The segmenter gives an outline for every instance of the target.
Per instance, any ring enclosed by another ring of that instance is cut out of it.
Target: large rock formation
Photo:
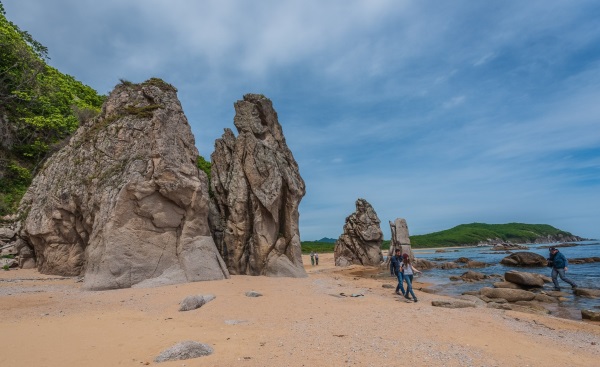
[[[305,185],[299,173],[298,166],[286,143],[278,118],[271,101],[262,95],[248,94],[234,104],[236,114],[234,120],[238,133],[237,139],[230,129],[225,129],[222,138],[215,141],[215,151],[212,156],[212,184],[217,215],[211,222],[214,237],[230,272],[235,274],[300,277],[306,276],[301,257],[301,248],[298,224],[299,219],[298,206],[305,193]]]
[[[395,249],[398,248],[401,250],[401,254],[408,254],[411,258],[411,260],[415,261],[412,251],[410,241],[408,228],[406,220],[402,218],[397,218],[394,222],[390,221],[389,222],[391,233],[390,247],[388,251],[388,256],[385,265],[389,267],[391,261],[391,257],[395,254]]]
[[[540,255],[532,252],[516,252],[504,258],[500,261],[501,264],[509,266],[530,267],[544,267],[547,263],[547,259]]]
[[[84,288],[93,290],[130,287],[136,285],[222,279],[230,276],[212,238],[208,224],[208,185],[206,175],[196,167],[197,151],[191,131],[173,87],[159,79],[151,79],[141,84],[121,83],[108,97],[99,116],[78,129],[67,145],[49,159],[34,180],[22,201],[21,208],[27,214],[21,235],[33,246],[39,272],[64,275],[85,275]]]
[[[359,198],[356,202],[356,211],[346,218],[343,233],[335,243],[334,256],[336,266],[346,266],[354,264],[373,266],[379,266],[383,260],[381,249],[383,238],[383,234],[380,227],[380,221],[375,211],[369,203],[364,199]]]

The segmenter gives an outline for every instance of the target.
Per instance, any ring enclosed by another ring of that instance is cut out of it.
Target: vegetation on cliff
[[[99,112],[105,97],[100,95],[93,89],[47,65],[47,48],[40,44],[28,33],[6,19],[4,8],[0,2],[0,132],[2,136],[0,143],[0,216],[13,213],[31,181],[32,176],[39,163],[48,155],[78,127],[80,123],[94,116]]]

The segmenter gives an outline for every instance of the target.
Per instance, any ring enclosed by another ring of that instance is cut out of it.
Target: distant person
[[[314,266],[315,264],[315,255],[314,251],[311,251],[310,256],[311,262],[311,266]]]
[[[391,257],[390,265],[390,269],[391,275],[397,276],[398,282],[395,292],[396,294],[400,295],[399,290],[401,291],[403,296],[405,295],[405,290],[403,286],[404,277],[401,266],[402,262],[401,249],[397,248],[395,251],[395,255]]]
[[[315,260],[315,265],[317,265],[318,267],[319,263],[319,257],[318,253],[315,253],[315,258],[314,256]]]
[[[408,300],[410,300],[409,292],[411,296],[412,295],[414,303],[418,301],[414,293],[412,285],[413,277],[414,273],[422,273],[412,265],[410,258],[407,254],[403,254],[403,260],[401,265],[404,275],[404,279],[407,284],[407,288],[404,297]]]
[[[549,250],[550,256],[548,259],[548,267],[552,268],[551,276],[554,284],[554,290],[560,290],[560,289],[557,277],[560,276],[561,279],[567,283],[570,284],[573,289],[577,288],[577,285],[571,280],[564,275],[567,269],[568,262],[566,258],[557,248],[551,247]]]

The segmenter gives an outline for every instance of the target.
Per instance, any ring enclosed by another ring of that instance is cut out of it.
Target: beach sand
[[[405,302],[382,284],[396,284],[393,277],[373,277],[380,270],[355,266],[342,269],[334,267],[332,254],[320,254],[320,266],[311,266],[307,255],[303,259],[309,276],[301,279],[234,276],[228,280],[192,283],[154,288],[116,290],[97,292],[82,291],[76,279],[42,275],[33,270],[13,270],[0,273],[0,361],[2,366],[128,366],[155,365],[154,359],[162,351],[181,341],[192,340],[208,344],[215,350],[212,355],[193,359],[160,363],[161,366],[410,366],[597,366],[600,359],[600,328],[597,324],[538,315],[484,308],[450,309],[431,306],[431,301],[445,297],[416,291],[419,303]],[[214,294],[216,299],[194,311],[178,312],[179,304],[187,295]],[[263,297],[246,297],[245,292],[252,290],[262,293]],[[362,295],[357,297],[339,295]]]

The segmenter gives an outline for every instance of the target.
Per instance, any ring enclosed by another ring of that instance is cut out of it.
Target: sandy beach
[[[431,301],[445,297],[416,291],[420,302],[405,302],[382,284],[395,284],[394,278],[371,277],[379,270],[353,266],[342,269],[333,266],[333,254],[321,254],[319,266],[311,266],[307,255],[303,259],[309,276],[301,279],[234,276],[229,280],[192,283],[144,289],[126,289],[97,292],[82,291],[76,279],[44,275],[32,270],[13,270],[0,273],[0,343],[2,350],[0,357],[3,366],[128,366],[155,365],[154,359],[162,351],[181,341],[192,340],[208,344],[214,348],[213,355],[188,360],[159,363],[163,366],[393,366],[408,364],[414,366],[596,366],[600,357],[600,329],[599,324],[524,313],[484,308],[452,309],[433,307]],[[194,311],[178,312],[179,304],[187,295],[214,294],[217,298]],[[263,293],[263,297],[253,298],[244,295],[251,290]],[[415,288],[423,286],[417,282]]]

